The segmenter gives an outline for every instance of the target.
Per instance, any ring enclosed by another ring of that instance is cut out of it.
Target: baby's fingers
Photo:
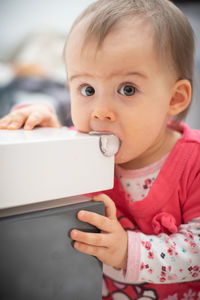
[[[88,223],[96,227],[100,230],[104,232],[112,232],[114,226],[113,221],[106,217],[93,212],[81,210],[78,214],[78,218],[80,221]]]
[[[27,118],[27,119],[24,125],[24,129],[27,130],[31,130],[35,127],[41,125],[42,121],[43,123],[43,118],[44,118],[42,114],[37,112],[32,112]]]
[[[84,243],[90,245],[101,247],[107,247],[110,245],[109,236],[108,234],[101,233],[90,233],[81,231],[74,229],[73,229],[70,234],[70,237],[74,240],[78,242]]]
[[[91,245],[90,245],[83,243],[79,242],[75,242],[74,244],[74,248],[77,250],[90,255],[95,256],[100,259],[100,260],[104,262],[105,258],[105,249],[107,249],[103,247],[99,247]]]
[[[98,194],[93,197],[93,200],[99,202],[103,202],[105,206],[105,210],[106,216],[110,219],[111,219],[115,220],[116,218],[116,208],[115,204],[110,197],[105,194]]]
[[[42,109],[42,111],[38,110],[31,113],[28,117],[25,123],[24,128],[26,130],[30,130],[37,126],[44,127],[49,127],[60,128],[60,125],[56,117],[51,113],[47,111],[44,112]]]
[[[22,113],[17,112],[13,112],[0,119],[0,129],[18,129],[22,127],[26,119],[26,115],[25,115]]]
[[[6,129],[10,121],[8,115],[6,115],[6,116],[0,119],[0,129]]]

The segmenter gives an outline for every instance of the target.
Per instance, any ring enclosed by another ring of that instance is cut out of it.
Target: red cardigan
[[[169,234],[177,232],[177,226],[188,222],[192,219],[200,216],[200,131],[196,130],[191,130],[186,124],[181,124],[179,130],[183,133],[182,138],[179,139],[169,155],[146,198],[140,201],[132,202],[122,187],[118,179],[115,177],[114,188],[104,192],[115,202],[117,209],[117,215],[120,222],[124,228],[128,230],[141,231],[145,234],[158,234],[163,232]],[[155,299],[163,299],[177,292],[177,299],[184,298],[184,293],[187,293],[191,288],[198,293],[200,290],[200,281],[193,281],[193,282],[170,284],[157,284],[127,285],[123,292],[132,299],[138,299],[139,290],[142,296],[144,291],[150,290],[159,297]],[[104,299],[112,299],[111,294],[117,292],[116,283],[109,278],[105,277],[106,282],[110,292]],[[199,299],[198,296],[193,299]]]
[[[200,216],[200,131],[196,130],[192,130],[186,125],[182,123],[181,128],[183,135],[181,139],[179,139],[169,155],[146,198],[141,201],[131,202],[126,193],[122,188],[117,178],[115,178],[114,189],[104,192],[112,198],[115,203],[117,208],[129,219],[135,223],[144,234],[157,234],[161,232],[172,233],[176,232],[176,227],[181,224],[189,222],[192,219]],[[158,224],[164,219],[166,224],[159,227]]]

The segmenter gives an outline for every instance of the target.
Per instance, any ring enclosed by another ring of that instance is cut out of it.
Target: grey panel
[[[103,214],[104,210],[103,204],[90,201],[58,208],[51,209],[39,212],[29,213],[22,215],[3,218],[0,219],[0,300],[69,300],[96,300],[101,299],[102,289],[102,264],[94,257],[76,251],[72,246],[72,241],[69,237],[69,231],[73,228],[77,228],[87,231],[97,232],[97,229],[87,224],[78,221],[76,217],[78,210],[83,209],[93,211]]]

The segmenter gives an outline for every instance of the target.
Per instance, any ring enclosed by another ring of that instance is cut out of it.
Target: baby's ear
[[[192,92],[191,83],[186,79],[181,79],[183,80],[178,80],[175,84],[172,90],[171,100],[169,106],[169,108],[168,112],[169,116],[173,116],[177,115],[185,110],[189,105],[191,101],[191,96]]]

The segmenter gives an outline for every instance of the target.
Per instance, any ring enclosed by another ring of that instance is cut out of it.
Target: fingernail
[[[73,235],[73,237],[75,237],[79,234],[78,233],[76,230],[72,230],[71,235]]]
[[[12,124],[8,125],[8,128],[16,128],[17,127],[17,123],[10,123]]]
[[[86,215],[86,211],[79,211],[78,214],[79,217],[84,217]]]
[[[74,248],[78,249],[80,247],[80,243],[76,241],[74,244]]]

